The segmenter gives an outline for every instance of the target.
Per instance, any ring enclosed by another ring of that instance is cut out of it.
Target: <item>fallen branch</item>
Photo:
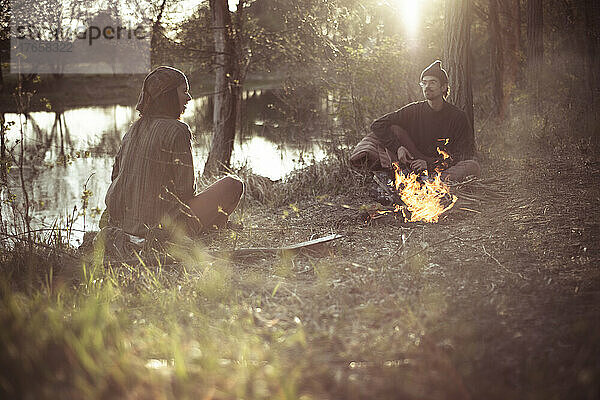
[[[482,212],[480,211],[471,209],[464,207],[459,207],[458,209],[471,212],[480,214]]]

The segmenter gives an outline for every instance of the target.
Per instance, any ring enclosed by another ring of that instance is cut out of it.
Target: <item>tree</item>
[[[585,61],[587,80],[587,86],[591,92],[592,102],[596,102],[600,100],[600,73],[599,69],[600,61],[600,3],[596,0],[584,0],[585,48]]]
[[[156,58],[155,55],[157,53],[157,49],[160,36],[163,34],[161,30],[163,29],[161,24],[167,0],[163,0],[158,7],[158,12],[154,20],[152,25],[151,42],[151,65],[153,66],[155,65],[152,61]]]
[[[238,62],[236,51],[235,36],[227,0],[210,0],[212,28],[215,46],[215,61],[214,65],[215,73],[213,124],[213,133],[211,146],[204,170],[204,175],[211,175],[227,169],[230,163],[236,129],[237,97],[239,96],[241,83],[235,76],[239,74],[237,66]],[[243,5],[243,0],[238,5],[238,12],[242,13]]]
[[[471,22],[470,15],[470,1],[466,0],[446,0],[445,13],[445,38],[444,49],[445,65],[449,75],[450,94],[450,98],[452,102],[466,113],[472,126],[474,122],[472,85],[471,78],[470,29]]]
[[[504,50],[503,54],[504,62],[504,111],[507,112],[509,103],[511,99],[511,93],[516,86],[520,71],[521,34],[521,0],[506,0],[500,2],[502,13],[506,18],[504,24],[500,23],[501,27],[504,26],[503,32],[504,44]]]
[[[544,55],[543,38],[543,15],[542,0],[527,0],[527,79],[529,88],[533,95],[534,110],[539,111],[540,93],[540,82],[543,69],[543,59]]]
[[[2,92],[4,88],[4,80],[2,68],[2,64],[9,59],[10,47],[10,2],[1,2],[0,5],[0,92]]]
[[[489,13],[488,26],[490,49],[490,69],[492,72],[492,107],[494,115],[500,120],[504,119],[505,113],[504,84],[504,63],[502,37],[498,12],[498,0],[489,0]]]

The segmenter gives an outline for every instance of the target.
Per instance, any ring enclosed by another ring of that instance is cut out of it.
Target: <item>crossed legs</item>
[[[236,178],[231,176],[227,176],[212,184],[203,191],[188,201],[189,207],[202,224],[204,230],[214,226],[223,228],[226,224],[230,214],[236,209],[243,194],[244,190],[244,186],[243,182]]]
[[[481,176],[481,170],[480,166],[476,160],[469,159],[467,160],[460,161],[442,172],[441,176],[442,180],[448,180],[456,182],[462,181],[469,176]],[[414,158],[428,160],[429,158],[420,153],[407,132],[397,125],[392,125],[391,130],[399,140],[402,146],[404,146],[411,154]]]

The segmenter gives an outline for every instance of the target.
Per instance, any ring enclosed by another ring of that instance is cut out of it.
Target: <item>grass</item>
[[[273,181],[262,176],[256,175],[249,169],[244,167],[233,172],[244,181],[246,186],[245,195],[247,201],[251,204],[258,204],[276,207],[292,204],[300,200],[332,195],[351,193],[357,190],[364,190],[371,181],[370,173],[361,172],[350,167],[346,153],[341,153],[321,161],[293,171],[281,181]],[[207,186],[211,181],[203,182],[201,186]]]
[[[16,284],[5,268],[14,264],[15,259],[6,259],[2,266],[0,321],[3,327],[0,338],[2,374],[0,388],[4,398],[114,398],[123,397],[146,398],[298,398],[297,383],[302,363],[292,362],[282,356],[300,352],[306,345],[302,324],[285,329],[266,328],[256,324],[253,315],[256,299],[244,296],[232,286],[232,269],[228,262],[210,263],[190,255],[173,270],[141,263],[134,269],[127,265],[115,266],[82,264],[71,282],[56,282],[50,269],[25,286]],[[21,262],[21,267],[27,267],[27,261],[39,267],[39,258]],[[18,280],[31,278],[26,274]]]
[[[258,268],[228,260],[208,259],[203,246],[199,245],[190,251],[169,250],[178,261],[170,264],[150,263],[142,259],[135,263],[113,265],[92,256],[79,262],[44,247],[14,247],[2,261],[0,277],[0,337],[1,395],[7,398],[141,398],[292,399],[331,398],[334,392],[343,398],[362,398],[365,390],[356,391],[357,377],[365,366],[374,371],[368,387],[374,396],[386,398],[397,392],[409,396],[428,393],[427,384],[415,370],[398,369],[407,357],[420,359],[424,353],[438,364],[444,357],[434,345],[423,353],[420,342],[426,327],[439,319],[445,302],[436,289],[425,284],[417,298],[409,299],[397,296],[397,280],[380,271],[334,258],[314,259],[284,257],[259,264]],[[409,273],[416,280],[429,261],[424,255],[411,258]],[[315,305],[330,302],[332,282],[349,281],[336,291],[336,301],[325,310]],[[304,285],[298,283],[299,268],[304,265],[312,271]],[[461,388],[444,380],[441,385],[460,394]],[[376,299],[366,296],[376,289]]]

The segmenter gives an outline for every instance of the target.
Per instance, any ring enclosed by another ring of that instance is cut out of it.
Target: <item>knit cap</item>
[[[441,60],[436,60],[421,72],[420,80],[423,80],[423,76],[431,76],[435,77],[439,79],[441,84],[448,83],[448,76],[445,70],[441,66]]]
[[[182,84],[188,85],[188,80],[182,71],[168,66],[160,66],[156,68],[145,77],[136,107],[136,108],[142,115],[145,110],[152,101],[161,95],[171,90],[176,88]]]

